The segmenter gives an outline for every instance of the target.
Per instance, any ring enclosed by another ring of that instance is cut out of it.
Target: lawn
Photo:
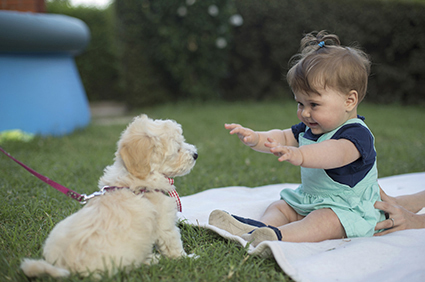
[[[296,104],[292,101],[257,103],[213,103],[203,104],[191,103],[171,104],[131,111],[130,117],[146,112],[151,118],[174,119],[182,124],[186,140],[197,146],[199,155],[198,163],[189,175],[174,180],[181,197],[212,188],[238,185],[252,187],[277,183],[300,183],[299,168],[286,163],[279,163],[274,156],[255,152],[241,144],[237,137],[229,135],[222,125],[226,122],[236,122],[257,130],[265,130],[273,128],[286,128],[297,122]],[[5,156],[0,154],[0,196],[3,201],[0,207],[0,281],[27,281],[19,267],[20,260],[24,257],[41,257],[41,245],[55,224],[80,208],[79,204],[38,180]],[[97,182],[105,166],[112,163],[119,135],[129,119],[103,120],[94,119],[91,125],[68,136],[37,138],[29,142],[7,142],[0,145],[9,153],[37,171],[62,184],[81,193],[90,193],[97,190]],[[208,230],[180,223],[185,251],[199,255],[197,260],[188,259],[172,260],[162,258],[158,264],[149,267],[143,266],[128,273],[123,272],[101,281],[291,281],[272,258],[266,259],[247,255],[246,250],[235,243],[225,240]],[[425,170],[425,108],[412,106],[406,107],[394,105],[376,105],[364,103],[359,107],[359,114],[366,116],[366,122],[376,137],[379,176],[382,177]],[[67,281],[90,281],[90,278],[83,279],[72,275]],[[33,281],[54,281],[47,277]]]

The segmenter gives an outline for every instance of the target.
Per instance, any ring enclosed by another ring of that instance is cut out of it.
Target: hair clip
[[[318,44],[320,48],[325,46],[325,42],[323,41],[322,41]]]

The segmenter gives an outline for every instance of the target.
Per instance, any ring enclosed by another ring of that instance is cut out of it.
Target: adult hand
[[[380,222],[376,225],[375,230],[386,229],[383,231],[375,234],[375,236],[380,236],[391,233],[396,231],[408,229],[423,228],[425,221],[424,217],[409,211],[403,207],[397,204],[396,199],[389,196],[384,193],[381,188],[381,196],[382,202],[378,200],[375,204],[375,208],[382,210],[388,214],[388,219]]]

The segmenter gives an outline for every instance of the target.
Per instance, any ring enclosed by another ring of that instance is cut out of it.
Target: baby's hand
[[[230,134],[236,134],[243,143],[248,146],[253,147],[257,145],[259,141],[259,135],[254,131],[248,128],[245,128],[238,124],[225,124],[225,128],[229,130],[230,130]]]
[[[292,164],[297,166],[301,166],[303,162],[303,157],[299,149],[300,148],[289,146],[283,146],[272,138],[268,138],[268,143],[267,141],[264,145],[269,148],[270,148],[270,152],[276,156],[280,158],[277,159],[282,162],[283,161],[287,161]]]

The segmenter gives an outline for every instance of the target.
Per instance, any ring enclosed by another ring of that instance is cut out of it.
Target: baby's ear
[[[151,170],[150,164],[150,160],[153,148],[152,140],[148,136],[144,136],[144,137],[140,139],[133,138],[125,141],[121,144],[121,148],[119,149],[119,153],[124,163],[126,168],[131,174],[140,179],[145,179],[149,174]]]
[[[348,94],[346,98],[346,110],[348,111],[352,111],[357,105],[359,101],[358,98],[358,92],[355,90],[351,90]]]

